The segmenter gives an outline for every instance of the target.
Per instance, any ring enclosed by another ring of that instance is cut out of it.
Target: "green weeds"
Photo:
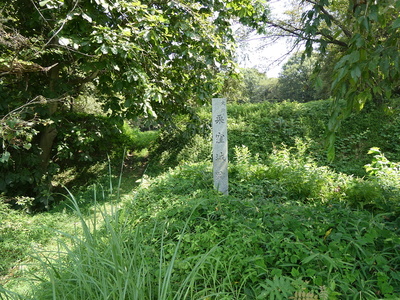
[[[328,191],[320,186],[313,197],[305,196],[303,190],[310,185],[302,180],[287,181],[283,178],[296,177],[303,165],[285,150],[277,153],[273,161],[282,163],[275,167],[285,171],[284,175],[269,171],[271,167],[263,166],[243,148],[236,151],[240,154],[230,181],[241,183],[231,186],[231,196],[225,197],[198,185],[199,179],[211,185],[211,179],[203,174],[210,172],[209,164],[197,164],[182,166],[148,182],[138,194],[136,199],[125,206],[124,215],[141,217],[132,217],[134,227],[142,224],[151,228],[161,220],[168,220],[168,227],[162,229],[166,253],[173,253],[181,228],[187,228],[180,248],[185,257],[194,257],[215,247],[208,259],[214,263],[206,262],[200,269],[203,275],[195,283],[201,289],[229,295],[230,299],[266,299],[286,299],[290,296],[305,294],[317,296],[321,299],[373,299],[381,297],[392,298],[399,295],[400,279],[396,271],[399,267],[399,227],[391,212],[377,214],[349,207],[344,192],[334,191],[335,186],[343,186],[354,179],[333,172],[309,163],[308,171],[321,179],[330,180],[332,191]],[[178,259],[174,273],[178,282],[182,280],[191,265]],[[268,191],[272,188],[279,191],[278,185],[283,194],[266,197]],[[178,177],[182,186],[186,186],[185,193],[176,185]],[[300,191],[299,202],[295,200],[295,191]],[[291,184],[299,189],[291,188],[291,195],[286,193]],[[262,192],[262,187],[267,183],[269,187]]]
[[[19,290],[26,287],[26,283],[23,279],[27,271],[32,270],[37,270],[37,265],[34,264],[34,260],[30,256],[33,249],[39,249],[55,247],[54,240],[60,237],[58,233],[54,230],[62,228],[70,232],[74,231],[76,227],[75,222],[78,220],[72,216],[66,211],[29,215],[24,212],[14,210],[1,203],[0,212],[0,286],[5,286]],[[23,284],[18,283],[21,278]],[[53,228],[53,230],[48,229]]]
[[[83,230],[81,235],[67,235],[68,242],[60,242],[57,251],[38,253],[37,258],[44,273],[34,273],[39,284],[24,297],[28,299],[264,299],[301,299],[302,295],[311,295],[316,299],[356,299],[396,298],[400,287],[400,278],[397,271],[400,266],[399,229],[388,213],[376,215],[364,210],[350,209],[344,201],[325,201],[314,199],[311,206],[310,202],[263,198],[261,194],[250,196],[244,187],[254,185],[261,177],[242,182],[240,190],[232,185],[232,195],[227,197],[219,194],[211,189],[211,171],[208,164],[194,164],[180,167],[154,179],[145,179],[134,198],[126,200],[122,207],[112,209],[111,215],[101,208],[89,220],[80,213],[78,203],[74,202],[74,208]],[[231,179],[236,180],[250,175],[242,174],[239,170]],[[14,295],[9,299],[19,299]]]
[[[110,188],[96,191],[106,199],[111,192],[114,202],[109,207],[98,204],[91,210],[82,205],[88,201],[71,196],[74,213],[73,220],[79,224],[78,230],[40,230],[33,226],[24,231],[16,225],[20,214],[11,217],[5,207],[0,208],[1,217],[10,216],[0,227],[8,241],[19,232],[24,232],[20,238],[32,241],[58,235],[57,247],[36,252],[35,258],[41,268],[31,271],[36,282],[29,291],[16,290],[17,278],[7,277],[10,281],[6,286],[13,291],[0,290],[0,298],[11,299],[237,299],[398,299],[400,295],[400,253],[399,164],[391,161],[396,154],[390,153],[390,160],[378,148],[371,148],[363,178],[338,172],[344,170],[359,169],[360,162],[352,167],[352,149],[361,154],[368,141],[367,134],[374,133],[375,129],[361,130],[358,140],[348,145],[342,139],[342,157],[350,158],[337,164],[338,168],[328,167],[324,162],[322,147],[323,126],[317,116],[326,117],[327,102],[300,105],[295,103],[271,104],[232,106],[230,113],[235,116],[230,124],[230,165],[229,169],[230,191],[229,196],[224,196],[213,190],[210,139],[209,134],[200,133],[184,135],[181,124],[176,125],[177,140],[165,133],[160,138],[167,142],[157,156],[162,166],[150,161],[157,170],[157,177],[143,176],[140,187],[125,194],[119,191],[124,182],[110,180]],[[4,269],[12,267],[11,258]],[[46,227],[53,227],[50,217]],[[33,239],[29,240],[25,234],[33,234]],[[17,221],[8,227],[10,220]],[[115,197],[123,199],[115,203]]]

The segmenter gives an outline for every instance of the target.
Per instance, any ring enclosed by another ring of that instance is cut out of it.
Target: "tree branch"
[[[320,43],[325,42],[343,47],[348,47],[347,43],[344,42],[333,38],[332,36],[324,33],[320,31],[316,32],[319,35],[326,38],[326,40],[321,38],[319,38],[321,39],[308,37],[303,34],[304,30],[292,26],[288,24],[283,24],[285,25],[275,23],[271,21],[266,21],[266,23],[272,27],[283,31],[290,34],[290,36],[295,37],[302,40],[310,41]],[[284,26],[286,25],[287,27]]]
[[[19,60],[15,60],[11,62],[0,62],[0,73],[1,71],[0,76],[3,76],[9,74],[19,74],[33,72],[47,72],[58,64],[59,63],[56,63],[52,65],[47,67],[43,67],[38,64],[32,62]]]
[[[31,100],[11,111],[5,115],[1,118],[1,121],[3,121],[13,114],[17,114],[24,110],[26,107],[34,105],[39,104],[41,105],[50,103],[59,102],[63,101],[66,97],[66,95],[64,95],[58,98],[52,99],[48,99],[42,96],[43,95],[39,95],[37,96]]]
[[[346,28],[331,14],[326,10],[324,6],[321,5],[315,1],[311,0],[304,0],[304,1],[319,7],[320,11],[328,17],[333,23],[339,27],[348,38],[350,38],[352,37],[352,33]]]

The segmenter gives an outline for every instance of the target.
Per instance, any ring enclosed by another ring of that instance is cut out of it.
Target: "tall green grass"
[[[182,227],[172,253],[166,253],[164,249],[166,241],[164,236],[157,233],[167,230],[167,220],[154,223],[154,227],[147,231],[140,227],[132,228],[127,220],[120,222],[120,212],[117,207],[106,208],[98,207],[89,219],[81,212],[77,200],[70,194],[72,207],[80,222],[80,231],[74,234],[60,232],[64,237],[59,243],[58,249],[51,251],[38,251],[34,256],[42,270],[34,273],[32,278],[36,281],[30,293],[23,295],[4,290],[0,295],[0,299],[134,299],[199,299],[198,292],[194,288],[195,277],[199,275],[199,270],[213,250],[195,257],[185,257],[186,261],[193,263],[193,267],[188,271],[185,278],[179,282],[174,279],[174,271],[175,263],[180,255],[180,248],[187,226]]]

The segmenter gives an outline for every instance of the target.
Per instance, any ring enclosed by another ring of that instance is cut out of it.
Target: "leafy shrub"
[[[178,117],[168,126],[162,128],[158,139],[151,148],[150,162],[155,160],[156,164],[150,163],[146,173],[157,175],[165,171],[178,165],[182,161],[190,160],[188,161],[196,160],[197,163],[206,155],[211,155],[206,152],[210,149],[210,145],[208,142],[210,131],[209,121],[204,120],[204,116],[209,114],[200,111],[198,115],[194,115],[191,119],[188,115]]]
[[[10,159],[0,162],[0,192],[6,196],[4,200],[28,210],[33,207],[38,210],[48,208],[55,199],[52,193],[52,177],[61,171],[75,167],[80,175],[79,179],[83,181],[85,172],[97,163],[107,161],[107,158],[117,156],[119,160],[125,148],[131,146],[131,138],[123,133],[121,124],[117,124],[110,118],[85,114],[70,113],[61,115],[59,120],[54,123],[58,131],[54,144],[52,158],[46,171],[42,169],[41,150],[38,146],[37,137],[31,137],[32,141],[29,147],[9,147]],[[22,197],[27,197],[35,199],[30,203],[17,201]]]
[[[343,196],[340,190],[340,186],[346,185],[349,180],[345,175],[338,174],[326,167],[321,167],[304,153],[308,148],[299,140],[297,146],[290,148],[284,147],[280,150],[276,149],[270,155],[266,162],[262,162],[257,154],[254,158],[249,149],[245,146],[235,148],[236,157],[236,161],[231,168],[231,172],[233,176],[232,180],[236,188],[244,192],[243,189],[252,187],[247,196],[254,196],[276,199],[273,201],[283,201],[286,199],[290,199],[294,201],[310,201],[325,202],[341,200]],[[242,193],[240,196],[245,197]]]
[[[212,145],[211,136],[204,136],[196,134],[183,148],[177,156],[177,160],[181,163],[194,163],[204,161],[209,161],[212,157]]]
[[[57,148],[55,161],[63,168],[75,166],[78,161],[80,166],[85,165],[89,165],[95,162],[107,160],[107,155],[117,154],[120,158],[125,147],[131,143],[129,136],[123,134],[122,125],[107,117],[76,113],[64,115],[60,121],[64,126],[60,126],[55,147]]]
[[[400,163],[390,162],[380,150],[379,148],[371,148],[367,154],[373,154],[372,164],[364,165],[368,175],[368,181],[375,185],[375,190],[379,190],[380,194],[375,196],[370,203],[373,207],[387,212],[391,211],[395,214],[400,215],[400,202],[399,198],[400,190]]]
[[[400,163],[390,162],[380,150],[379,148],[375,147],[369,150],[367,154],[374,154],[371,164],[365,165],[366,170],[368,175],[373,178],[379,179],[381,184],[385,187],[390,187],[394,189],[400,189]]]
[[[124,122],[123,127],[123,134],[127,136],[128,137],[125,138],[129,140],[125,142],[132,150],[141,150],[141,149],[149,147],[157,138],[160,132],[153,130],[141,131],[139,127],[133,127],[128,123],[130,122]]]
[[[399,182],[400,178],[399,163],[390,162],[381,152],[378,148],[371,148],[368,154],[374,154],[372,161],[373,162],[364,166],[368,175],[366,178],[361,178],[355,177],[350,180],[343,191],[346,196],[346,200],[351,206],[370,210],[376,212],[391,212],[394,218],[400,215],[400,201],[399,203],[400,186]]]
[[[49,189],[50,185],[49,179],[58,172],[58,165],[54,164],[50,165],[46,172],[43,172],[41,165],[41,160],[40,156],[41,150],[34,142],[30,149],[8,149],[11,157],[6,161],[0,163],[0,193],[5,196],[2,200],[10,204],[15,208],[21,208],[28,211],[34,205],[41,207],[47,206],[53,199]],[[33,203],[26,203],[18,201],[22,197],[35,198]]]
[[[338,175],[326,167],[320,167],[304,153],[306,148],[302,149],[297,146],[294,154],[290,153],[293,149],[274,150],[267,163],[270,167],[268,173],[268,177],[275,180],[280,184],[287,194],[286,197],[290,199],[297,199],[301,201],[308,201],[312,200],[327,201],[331,200],[335,193],[335,188],[337,184],[337,179]]]
[[[384,192],[380,185],[375,181],[369,181],[359,178],[355,178],[348,186],[345,192],[347,197],[347,200],[349,204],[355,207],[359,207],[363,209],[375,209],[377,208],[382,209],[384,208],[380,205],[385,202]]]

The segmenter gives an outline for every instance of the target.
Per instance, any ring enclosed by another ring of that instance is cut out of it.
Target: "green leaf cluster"
[[[0,45],[8,51],[2,54],[2,59],[11,61],[12,56],[47,67],[56,63],[59,70],[56,78],[49,78],[48,74],[40,72],[35,73],[37,79],[27,87],[28,95],[20,96],[22,100],[27,100],[29,94],[57,97],[66,95],[74,97],[82,91],[84,85],[90,82],[96,86],[95,94],[105,102],[105,109],[116,115],[122,114],[130,116],[144,113],[161,117],[181,110],[185,111],[196,102],[203,102],[218,90],[218,72],[230,72],[232,68],[233,40],[229,21],[235,18],[249,26],[257,27],[265,15],[265,2],[252,0],[218,1],[166,1],[155,4],[151,1],[96,1],[72,4],[67,1],[48,1],[36,3],[29,1],[6,1],[5,17],[0,28],[11,37],[13,31],[18,32],[26,39],[26,45],[17,51],[15,47],[4,42]],[[23,80],[4,76],[4,82],[15,83],[14,89],[23,84]],[[28,70],[21,69],[20,74],[29,78]]]
[[[398,8],[400,5],[400,1],[382,1],[378,3],[371,0],[359,2],[348,1],[350,5],[346,12],[340,5],[340,1],[302,1],[312,3],[312,8],[303,14],[304,35],[300,38],[307,40],[306,47],[309,54],[313,51],[313,43],[318,42],[320,51],[324,53],[329,50],[328,44],[339,46],[340,56],[333,70],[332,94],[335,98],[331,117],[328,127],[330,133],[328,154],[329,160],[335,157],[334,144],[335,140],[334,136],[343,119],[349,116],[352,111],[359,111],[363,109],[367,102],[373,102],[378,105],[383,103],[387,105],[392,97],[398,99],[398,89],[400,81],[399,54]],[[340,104],[341,99],[347,103],[344,107]]]

